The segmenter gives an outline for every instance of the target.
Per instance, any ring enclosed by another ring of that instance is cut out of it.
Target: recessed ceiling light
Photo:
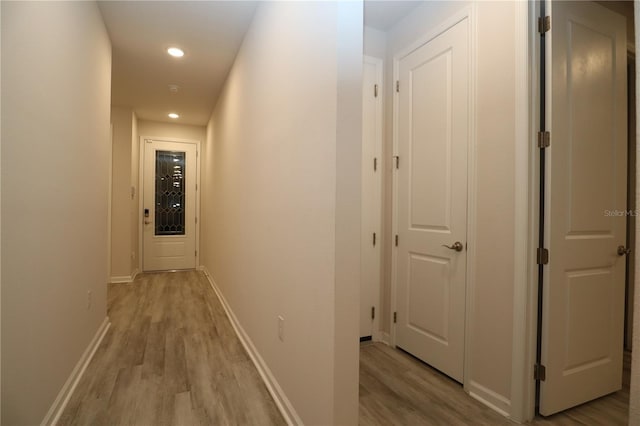
[[[168,116],[169,117],[173,119],[175,119],[179,118],[179,115],[175,113],[169,113]]]
[[[167,49],[167,53],[172,56],[175,57],[180,57],[184,56],[184,51],[176,47],[171,47]]]

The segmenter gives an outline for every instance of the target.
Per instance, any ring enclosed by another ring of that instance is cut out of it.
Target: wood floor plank
[[[59,425],[138,425],[142,426],[199,425],[284,425],[284,420],[234,331],[219,301],[201,272],[187,272],[140,274],[134,283],[108,285],[108,313],[112,324],[60,418]],[[467,395],[462,386],[407,354],[379,343],[361,345],[360,380],[360,425],[510,425],[510,421]],[[627,424],[629,355],[625,354],[624,390],[551,417],[534,419],[532,425]]]
[[[261,383],[262,380],[253,365],[249,360],[242,362],[233,363],[233,375],[239,386],[241,392],[245,397],[243,401],[246,405],[247,420],[249,424],[259,424],[267,417],[273,424],[277,424],[281,422],[281,416],[274,404],[269,403],[270,397],[269,393],[265,385],[255,387],[255,383]]]
[[[151,426],[234,425],[284,425],[284,420],[232,328],[219,301],[202,273],[194,270],[185,272],[140,274],[133,283],[108,285],[108,313],[111,325],[63,413],[58,424],[62,426],[129,425]]]
[[[194,414],[191,403],[191,399],[190,392],[183,392],[175,395],[174,402],[174,414],[172,423],[175,425],[193,425],[200,424]]]
[[[366,343],[361,345],[360,356],[360,425],[510,425],[514,423],[467,395],[461,385],[406,353],[379,343]],[[628,420],[628,377],[631,370],[626,367],[631,353],[625,353],[624,388],[620,391],[553,416],[536,418],[529,424],[562,426],[577,425],[626,425]]]
[[[142,378],[146,380],[155,377],[162,377],[164,373],[164,368],[165,360],[167,325],[166,321],[161,320],[157,322],[152,322],[149,327],[149,333],[142,366]]]

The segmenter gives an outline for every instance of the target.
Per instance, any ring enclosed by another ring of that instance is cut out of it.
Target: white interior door
[[[362,155],[362,172],[361,239],[360,334],[361,338],[372,337],[377,327],[378,309],[380,296],[381,258],[381,190],[382,182],[381,175],[382,125],[382,59],[364,56],[363,69],[363,132]]]
[[[148,139],[144,141],[143,200],[143,271],[150,271],[182,269],[192,269],[196,267],[196,144],[153,140]]]
[[[398,126],[397,219],[398,239],[397,250],[396,345],[409,352],[458,381],[463,379],[467,217],[467,156],[469,136],[469,72],[468,19],[464,19],[430,41],[399,60]]]
[[[546,379],[541,382],[540,413],[548,415],[615,391],[621,388],[622,368],[625,258],[617,253],[618,246],[625,245],[626,172],[626,31],[624,18],[593,2],[554,2],[551,13],[552,62],[551,71],[551,145],[549,149],[547,175],[549,198],[547,224],[549,247],[549,261],[544,288],[542,362],[546,369]]]

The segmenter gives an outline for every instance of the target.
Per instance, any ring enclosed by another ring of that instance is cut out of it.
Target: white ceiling
[[[116,106],[131,107],[140,119],[198,125],[206,125],[227,75],[252,19],[258,1],[100,1],[99,6],[111,39],[113,51],[112,80],[112,104]],[[364,4],[364,25],[385,31],[415,8],[422,1],[388,1],[366,0]],[[185,56],[179,60],[166,55],[167,47],[175,45],[185,50]],[[180,113],[180,118],[174,121],[166,116],[170,112]],[[171,94],[168,85],[176,85],[180,87],[177,94]]]
[[[132,107],[139,119],[176,122],[184,124],[206,125],[217,98],[254,14],[257,2],[239,1],[101,1],[99,5],[112,43],[113,53],[112,80],[112,105]],[[166,48],[174,44],[185,51],[185,56],[179,60],[167,55]],[[171,94],[168,87],[171,83],[181,86],[177,94]],[[172,120],[167,117],[168,112],[177,112],[181,117],[177,120]]]
[[[408,14],[415,8],[425,1],[397,1],[389,0],[385,1],[375,0],[364,0],[364,25],[383,31],[387,31],[392,26]]]

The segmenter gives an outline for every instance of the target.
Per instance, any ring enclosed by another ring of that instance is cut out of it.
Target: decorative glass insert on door
[[[185,152],[167,151],[156,151],[155,196],[155,235],[185,235]]]

